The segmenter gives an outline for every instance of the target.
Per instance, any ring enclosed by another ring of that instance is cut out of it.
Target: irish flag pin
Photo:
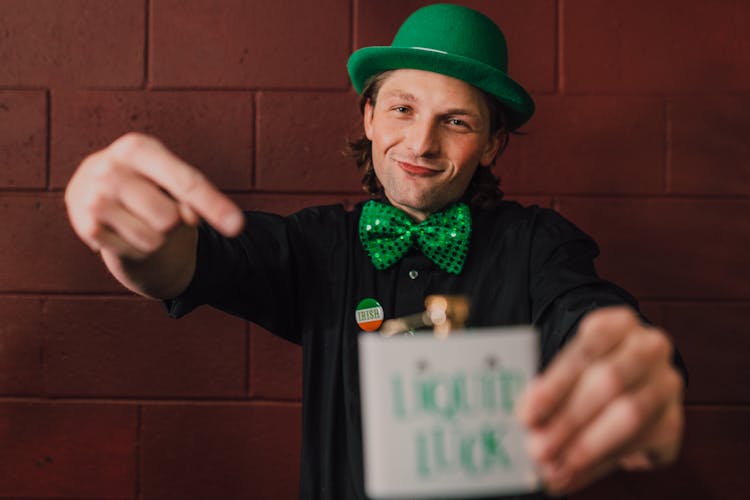
[[[373,331],[378,329],[381,325],[384,318],[384,314],[382,306],[375,300],[371,298],[365,298],[357,305],[355,313],[356,321],[360,328],[365,331]]]

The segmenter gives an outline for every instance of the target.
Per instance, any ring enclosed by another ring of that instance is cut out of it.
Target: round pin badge
[[[374,299],[370,298],[365,298],[356,307],[355,315],[356,321],[360,328],[365,331],[373,331],[378,329],[383,322],[384,314],[382,306]]]

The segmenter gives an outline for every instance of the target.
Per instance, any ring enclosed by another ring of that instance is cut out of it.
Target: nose
[[[438,133],[434,122],[426,120],[414,120],[408,130],[406,139],[408,148],[416,157],[434,157],[439,151],[440,147]]]

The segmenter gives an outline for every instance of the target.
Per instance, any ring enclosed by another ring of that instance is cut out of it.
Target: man
[[[142,295],[165,300],[172,316],[182,316],[203,302],[260,324],[275,334],[304,346],[303,440],[300,498],[343,499],[364,498],[358,377],[356,306],[363,298],[378,301],[389,318],[422,311],[424,296],[434,293],[466,294],[472,303],[468,326],[533,323],[541,330],[545,370],[530,387],[519,406],[518,416],[529,430],[528,451],[537,462],[549,492],[571,492],[617,468],[648,468],[674,461],[680,447],[683,424],[683,379],[672,364],[672,346],[665,334],[642,323],[629,294],[596,276],[592,262],[598,251],[592,240],[552,211],[503,202],[490,168],[507,141],[507,134],[533,115],[533,100],[506,73],[506,44],[498,26],[477,11],[450,5],[437,5],[418,10],[402,25],[391,47],[369,47],[353,53],[348,66],[355,89],[361,92],[365,137],[353,144],[368,190],[378,197],[347,212],[340,207],[315,207],[286,218],[267,214],[242,213],[195,169],[177,158],[153,138],[130,133],[85,160],[70,181],[65,198],[72,225],[83,241],[100,254],[110,271],[125,286]]]

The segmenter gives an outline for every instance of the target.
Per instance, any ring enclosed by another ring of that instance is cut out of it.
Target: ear
[[[363,119],[365,134],[368,139],[372,141],[372,124],[374,109],[371,99],[367,99],[364,108],[363,115]]]
[[[495,159],[497,155],[500,148],[501,142],[501,134],[499,130],[489,139],[487,144],[484,149],[482,155],[480,159],[480,165],[483,167],[487,167],[491,166]]]

